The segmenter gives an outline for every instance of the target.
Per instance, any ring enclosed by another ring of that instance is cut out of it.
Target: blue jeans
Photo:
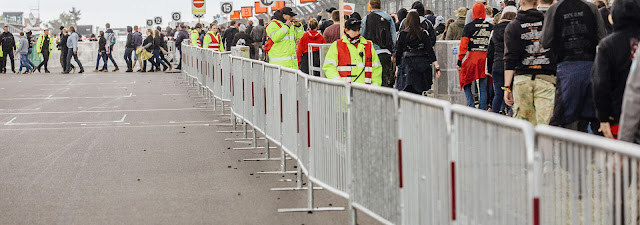
[[[103,70],[107,70],[107,55],[105,51],[101,51],[97,56],[97,60],[95,69],[97,70],[99,66],[100,59],[102,58],[103,64]]]
[[[492,110],[494,113],[498,113],[503,110],[505,106],[504,101],[504,90],[503,92],[502,88],[504,85],[504,69],[498,69],[494,68],[492,71],[493,80],[494,92],[494,97],[492,103]]]
[[[124,59],[127,65],[128,70],[132,70],[132,56],[131,58],[132,53],[134,50],[134,48],[126,48],[125,50]]]
[[[21,61],[21,66],[24,66],[26,69],[26,71],[29,71],[33,69],[32,65],[33,64],[29,62],[28,58],[28,54],[22,54],[21,52],[20,63]],[[19,71],[21,71],[20,69]]]
[[[108,55],[107,53],[108,60],[109,58],[113,64],[117,69],[118,67],[118,66],[116,62],[115,61],[112,56],[113,50],[113,45],[111,45],[109,46],[110,50]]]
[[[69,48],[66,57],[67,64],[66,65],[65,72],[67,72],[67,74],[70,70],[71,61],[72,57],[76,62],[80,68],[81,72],[83,69],[83,67],[79,59],[77,54],[74,54],[74,52],[73,48]]]
[[[159,69],[161,64],[166,67],[165,63],[161,60],[160,56],[161,52],[160,49],[154,49],[153,52],[153,60],[155,63],[155,64],[156,69]]]
[[[484,110],[488,109],[487,108],[487,78],[483,78],[478,80],[477,81],[479,85],[479,109]],[[473,84],[467,84],[464,88],[463,87],[467,102],[468,107],[474,107],[475,109],[475,104],[473,95],[471,91],[472,85]]]
[[[30,65],[31,68],[35,68],[36,67],[28,58],[32,53],[32,48],[30,48],[29,47],[28,52],[26,59],[26,63]],[[22,60],[20,62],[20,66],[19,71],[22,71],[23,66],[24,67],[28,68],[25,63],[24,64]],[[28,72],[31,69],[27,69]]]

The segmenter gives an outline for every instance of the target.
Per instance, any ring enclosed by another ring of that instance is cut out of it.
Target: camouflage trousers
[[[553,112],[555,96],[555,83],[556,79],[554,76],[544,75],[536,75],[536,79],[532,80],[530,75],[518,75],[514,77],[513,91],[514,103],[513,110],[516,118],[528,121],[535,126],[539,124],[549,124]]]

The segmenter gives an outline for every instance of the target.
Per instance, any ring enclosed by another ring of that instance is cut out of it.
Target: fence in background
[[[318,185],[331,192],[348,199],[351,222],[356,222],[354,210],[359,210],[386,224],[590,224],[637,224],[638,208],[638,173],[639,146],[548,126],[534,127],[523,121],[431,98],[400,92],[393,89],[329,80],[263,62],[233,56],[229,54],[183,45],[183,73],[186,79],[212,101],[222,101],[220,109],[224,113],[225,103],[231,107],[232,122],[242,124],[251,126],[269,140],[264,148],[269,160],[269,143],[279,146],[282,152],[281,170],[271,173],[285,173],[286,155],[298,163],[298,180],[305,174],[311,182],[307,182],[308,202],[306,207],[278,210],[282,212],[332,210],[343,210],[339,207],[318,208],[313,205],[313,186]],[[299,181],[296,190],[304,189]]]

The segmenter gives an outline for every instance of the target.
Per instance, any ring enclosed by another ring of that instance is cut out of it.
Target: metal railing
[[[313,191],[317,185],[348,200],[350,223],[356,224],[356,209],[385,224],[496,224],[501,225],[524,224],[637,224],[640,146],[547,126],[533,127],[527,122],[435,99],[386,88],[354,84],[312,76],[276,65],[183,45],[184,60],[183,76],[193,85],[204,87],[205,94],[224,103],[229,103],[233,123],[253,127],[255,144],[256,132],[265,136],[265,160],[281,160],[280,170],[265,173],[297,173],[297,187],[271,190],[308,190],[308,201],[305,207],[279,210],[281,212],[343,210],[341,206],[321,208],[314,206]],[[280,147],[282,157],[273,159],[269,156],[270,143]],[[285,171],[287,159],[296,160],[297,171]],[[201,62],[214,68],[212,73],[199,74]],[[308,178],[307,187],[302,186],[303,174]]]

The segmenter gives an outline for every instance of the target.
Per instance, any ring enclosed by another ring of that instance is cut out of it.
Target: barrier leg
[[[308,200],[307,207],[305,208],[294,208],[282,209],[278,209],[278,212],[304,212],[325,211],[340,211],[344,210],[344,207],[320,207],[314,208],[313,205],[314,200],[313,199],[313,189],[314,191],[313,185],[313,181],[309,180],[307,189],[308,193]]]
[[[292,174],[297,172],[295,171],[286,171],[286,159],[287,159],[285,151],[281,148],[280,166],[280,170],[278,171],[268,171],[258,172],[258,174]]]
[[[265,146],[263,147],[258,147],[257,148],[255,144],[253,149],[265,149],[264,155],[266,156],[263,158],[258,158],[244,159],[244,161],[278,161],[282,159],[280,158],[271,158],[270,155],[270,149],[274,149],[277,147],[270,147],[269,140],[265,138],[264,137],[265,142]],[[254,136],[255,134],[255,129],[254,131]]]
[[[306,190],[309,188],[301,186],[303,182],[302,177],[302,170],[300,166],[298,166],[296,176],[296,187],[275,188],[271,188],[271,191],[291,191],[302,190]],[[316,190],[320,190],[324,188],[321,187],[311,187]]]

